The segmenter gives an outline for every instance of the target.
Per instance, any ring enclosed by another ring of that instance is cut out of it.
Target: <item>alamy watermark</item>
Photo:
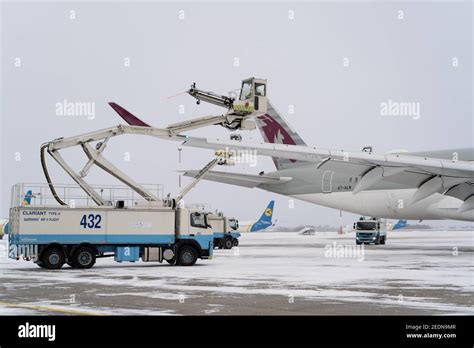
[[[56,334],[55,325],[41,325],[31,324],[27,322],[23,325],[19,325],[18,330],[18,338],[45,338],[49,341],[55,341]]]
[[[257,163],[257,159],[258,159],[256,150],[234,150],[227,147],[223,150],[220,149],[221,157],[226,159],[229,164],[241,163],[245,164],[249,164],[250,167],[256,167]]]
[[[420,109],[420,102],[398,102],[390,99],[380,103],[380,116],[399,117],[409,117],[414,120],[418,120],[421,116]]]
[[[55,112],[57,116],[85,116],[90,120],[95,119],[95,102],[72,102],[65,99],[64,100],[56,103],[55,106]]]
[[[365,257],[365,250],[363,244],[359,245],[353,245],[339,244],[336,242],[334,242],[325,246],[325,257],[330,258],[355,258],[359,261],[363,261]]]

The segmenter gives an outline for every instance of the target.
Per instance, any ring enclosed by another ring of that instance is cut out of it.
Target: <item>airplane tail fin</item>
[[[270,102],[268,102],[267,114],[255,118],[256,123],[265,142],[270,143],[307,146],[302,139],[297,132],[295,132],[282,116],[279,114]],[[275,157],[271,157],[277,169],[283,169],[298,165],[300,161],[290,159],[286,159]]]
[[[273,214],[274,204],[274,200],[271,200],[268,205],[262,214],[258,221],[259,222],[264,222],[272,224],[271,223]]]
[[[272,220],[274,205],[274,200],[271,200],[259,219],[254,223],[249,226],[249,232],[255,232],[263,230],[272,225]]]
[[[27,206],[31,204],[31,199],[33,196],[32,190],[28,190],[24,198],[23,202],[23,206]]]
[[[393,226],[392,230],[400,229],[406,227],[407,225],[407,220],[400,220]]]
[[[109,105],[116,111],[118,115],[130,125],[135,126],[150,127],[150,125],[144,122],[140,119],[119,105],[113,102],[109,102]]]
[[[9,221],[6,222],[2,224],[0,224],[0,239],[2,239],[1,233],[3,233],[3,235],[8,235],[9,233]]]

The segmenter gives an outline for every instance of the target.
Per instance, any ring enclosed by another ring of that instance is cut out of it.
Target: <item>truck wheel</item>
[[[90,268],[95,264],[96,260],[96,253],[94,249],[90,247],[79,247],[74,253],[74,254],[72,258],[72,262],[73,268],[86,269]]]
[[[53,247],[48,249],[43,252],[41,258],[41,262],[43,266],[39,266],[48,269],[59,269],[64,265],[65,261],[65,256],[63,250]]]
[[[239,245],[239,241],[236,237],[233,241],[233,246],[237,247]]]
[[[374,243],[375,245],[379,245],[380,243],[380,237],[377,237]]]
[[[356,245],[358,245],[362,244],[362,243],[356,240]]]
[[[195,248],[191,246],[187,245],[186,245],[179,248],[178,253],[178,259],[177,261],[179,266],[191,266],[195,264],[197,260],[198,256],[198,254]]]
[[[380,242],[380,244],[385,245],[386,237],[385,236],[383,237],[382,238]]]
[[[231,238],[226,238],[223,243],[224,245],[224,249],[232,249],[233,245],[233,242]]]

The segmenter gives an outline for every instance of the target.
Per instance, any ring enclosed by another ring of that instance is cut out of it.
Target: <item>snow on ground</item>
[[[228,250],[216,250],[213,260],[199,260],[194,267],[180,267],[156,263],[116,263],[110,258],[98,260],[96,266],[89,270],[74,270],[66,266],[61,271],[42,270],[31,262],[13,260],[5,258],[5,241],[0,249],[0,314],[22,314],[23,308],[4,307],[2,300],[8,303],[28,300],[29,308],[58,306],[98,314],[172,314],[181,312],[175,308],[167,307],[166,303],[208,298],[208,306],[201,314],[219,314],[222,309],[220,304],[213,304],[213,298],[227,296],[238,299],[247,296],[275,296],[316,301],[347,303],[347,314],[351,314],[351,304],[380,306],[379,314],[391,314],[393,309],[415,309],[434,314],[473,314],[474,266],[473,258],[474,244],[474,232],[454,231],[402,231],[390,233],[386,245],[364,246],[363,250],[355,248],[354,234],[339,235],[330,231],[307,236],[294,233],[252,233],[242,235],[239,248]],[[79,288],[92,292],[94,300],[86,304],[76,303],[71,306],[63,303],[65,299],[52,299],[50,295],[40,290],[54,287],[56,292],[67,294],[77,292]],[[102,307],[101,302],[115,298],[127,298],[118,308]],[[151,300],[160,300],[160,308],[149,308]],[[359,254],[342,254],[341,247],[350,252],[357,250]],[[310,308],[305,310],[305,314],[322,314]],[[22,299],[14,294],[23,293]],[[276,307],[275,314],[281,313]]]
[[[41,314],[41,312],[36,310],[28,309],[29,308],[16,307],[0,305],[0,315],[36,315]]]

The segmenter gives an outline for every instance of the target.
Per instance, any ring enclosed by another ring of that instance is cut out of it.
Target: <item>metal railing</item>
[[[211,206],[210,204],[204,203],[196,203],[192,204],[186,204],[185,206],[188,210],[195,211],[210,212],[212,207]]]
[[[48,184],[39,183],[20,183],[12,186],[11,197],[11,207],[27,205],[38,206],[57,206],[58,204],[51,192]],[[124,185],[90,185],[109,205],[113,205],[118,201],[124,201],[126,206],[132,207],[138,204],[147,202],[143,197],[129,187]],[[63,201],[71,207],[82,206],[96,206],[96,203],[84,191],[79,185],[69,184],[55,184],[56,191]],[[161,184],[141,184],[161,200],[164,198],[164,186]]]

